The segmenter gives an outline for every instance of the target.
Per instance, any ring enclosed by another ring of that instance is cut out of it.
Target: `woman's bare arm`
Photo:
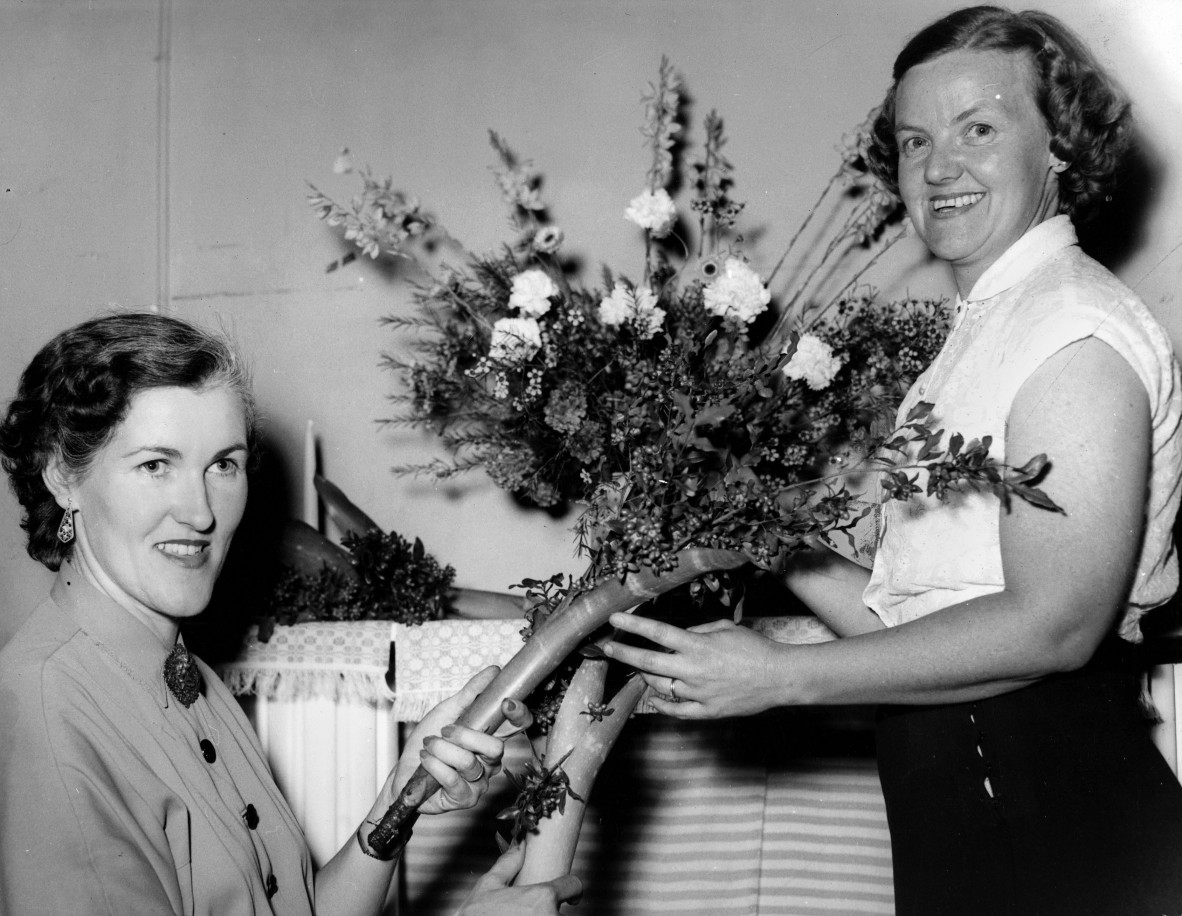
[[[870,571],[835,553],[822,549],[790,558],[789,565],[780,577],[785,586],[834,632],[843,637],[853,636],[883,628],[883,622],[862,602],[862,595],[869,581]]]

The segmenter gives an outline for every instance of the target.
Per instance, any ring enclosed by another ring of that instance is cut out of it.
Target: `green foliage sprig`
[[[498,813],[498,819],[509,822],[509,841],[514,842],[520,840],[524,835],[536,829],[541,820],[554,814],[564,812],[568,796],[578,801],[584,801],[571,787],[569,778],[562,768],[565,757],[549,768],[536,758],[526,761],[522,772],[505,771],[507,776],[518,792],[515,802]]]
[[[285,566],[270,593],[267,608],[258,620],[260,641],[268,641],[274,626],[316,621],[390,620],[411,625],[442,618],[449,605],[449,597],[455,574],[454,567],[440,565],[417,537],[412,542],[395,532],[375,530],[347,532],[342,539],[342,546],[349,563],[350,572],[325,564],[314,570]]]

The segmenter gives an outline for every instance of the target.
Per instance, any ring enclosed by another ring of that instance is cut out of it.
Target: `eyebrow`
[[[974,117],[990,105],[987,99],[985,102],[976,103],[953,118],[951,124],[958,125]],[[920,133],[924,132],[922,128],[917,127],[906,124],[897,124],[895,128],[895,133],[907,131],[912,131]]]
[[[954,118],[953,123],[959,124],[974,117],[985,108],[989,107],[989,102],[983,103],[976,103],[969,108],[962,112]]]
[[[182,458],[183,454],[177,449],[167,446],[150,445],[138,447],[126,453],[123,457],[127,459],[143,452],[159,454],[164,457],[175,460]],[[238,451],[248,451],[247,444],[239,442],[226,447],[220,450],[213,456],[212,460],[216,461]]]

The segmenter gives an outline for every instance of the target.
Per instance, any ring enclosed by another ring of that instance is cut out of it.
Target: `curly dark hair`
[[[898,195],[898,150],[894,133],[895,103],[899,82],[910,69],[948,52],[959,50],[995,50],[1029,54],[1036,75],[1035,100],[1051,135],[1051,152],[1068,165],[1059,176],[1060,210],[1080,225],[1093,215],[1098,204],[1111,196],[1132,143],[1131,102],[1078,37],[1057,18],[1039,11],[1014,12],[994,6],[977,6],[956,11],[917,32],[896,58],[890,87],[874,125],[867,159],[872,172]]]
[[[42,475],[52,457],[59,457],[66,471],[81,478],[127,414],[132,397],[140,391],[162,387],[202,388],[211,384],[227,384],[241,397],[247,417],[248,444],[253,455],[256,432],[256,411],[248,371],[232,347],[222,338],[176,318],[145,312],[116,314],[92,319],[60,333],[40,350],[22,374],[17,393],[0,425],[0,460],[23,511],[22,526],[28,533],[27,553],[54,571],[73,549],[56,537],[62,514]]]

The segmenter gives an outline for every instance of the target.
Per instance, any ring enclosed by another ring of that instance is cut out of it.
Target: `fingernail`
[[[603,646],[603,650],[604,654],[610,656],[614,656],[615,649],[614,648],[614,643],[608,642]]]
[[[503,708],[506,713],[515,714],[518,712],[521,705],[516,699],[508,698],[503,701]]]
[[[447,725],[441,729],[440,735],[445,738],[449,738],[455,733],[455,729],[454,725]]]

